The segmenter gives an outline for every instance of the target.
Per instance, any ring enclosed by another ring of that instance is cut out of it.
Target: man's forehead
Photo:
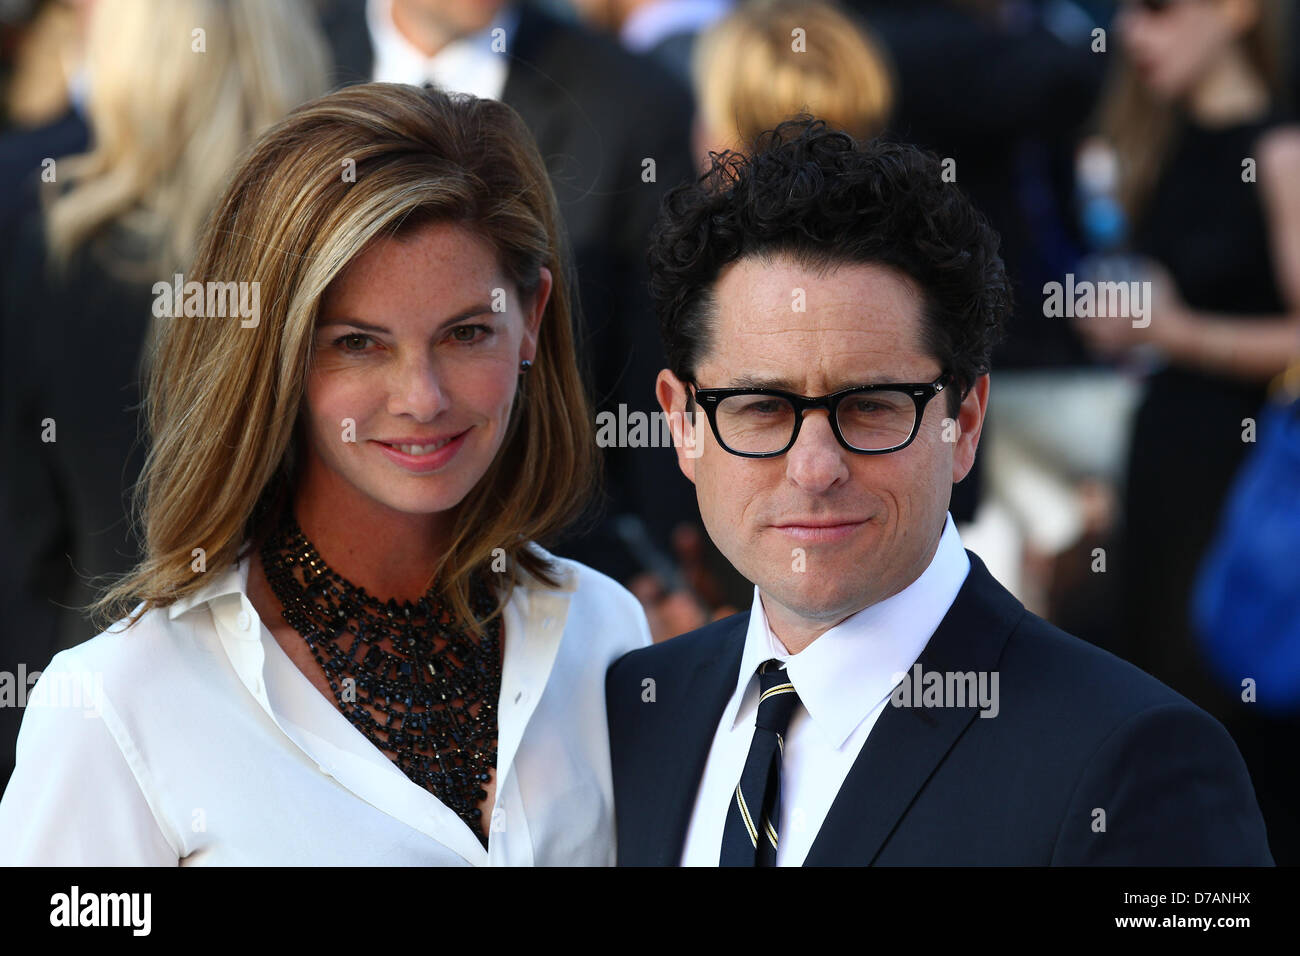
[[[854,379],[858,384],[895,380],[898,369],[915,366],[925,358],[921,332],[921,300],[911,280],[896,269],[873,263],[850,263],[823,270],[801,265],[784,256],[765,261],[754,257],[731,264],[715,286],[710,348],[702,363],[734,377],[749,376],[737,387],[758,387],[760,377],[766,387],[782,388],[809,377]]]
[[[829,288],[887,284],[916,293],[916,285],[909,275],[900,268],[883,261],[859,261],[813,258],[813,254],[801,254],[790,251],[767,251],[747,254],[724,265],[719,271],[714,285],[716,290],[730,284],[754,289],[759,276],[778,285],[794,281],[822,285]]]
[[[815,267],[798,262],[785,254],[772,257],[749,257],[727,265],[714,284],[711,296],[718,318],[726,320],[739,332],[754,334],[821,331],[844,334],[886,326],[909,325],[919,318],[923,300],[911,278],[891,266],[873,262],[836,264],[829,267]]]

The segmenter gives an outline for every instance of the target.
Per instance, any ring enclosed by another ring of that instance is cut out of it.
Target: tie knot
[[[764,662],[759,668],[760,694],[756,727],[782,735],[786,733],[791,716],[798,701],[798,697],[786,671],[778,660],[772,659]]]

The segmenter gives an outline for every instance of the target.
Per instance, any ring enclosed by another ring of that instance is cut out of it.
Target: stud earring
[[[529,360],[524,359],[520,363],[520,373],[527,373],[531,368],[533,363]]]

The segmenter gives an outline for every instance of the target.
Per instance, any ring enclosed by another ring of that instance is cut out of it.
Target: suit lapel
[[[656,823],[645,832],[648,845],[643,847],[642,856],[648,865],[678,866],[682,856],[686,835],[703,771],[724,709],[735,689],[749,620],[749,611],[726,619],[723,634],[715,635],[710,644],[710,653],[687,674],[683,674],[685,689],[683,696],[672,695],[672,718],[662,724],[656,752],[649,757],[665,769],[653,778],[653,790],[644,797],[650,805],[658,808]]]
[[[871,864],[914,798],[979,711],[975,708],[931,707],[896,707],[887,702],[829,811],[805,861],[807,866]],[[918,658],[923,672],[994,671],[1007,639],[1025,609],[989,573],[978,557],[968,551],[972,567],[955,601]]]

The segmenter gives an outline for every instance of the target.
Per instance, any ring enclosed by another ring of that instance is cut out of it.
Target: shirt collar
[[[247,595],[247,578],[250,564],[248,557],[249,542],[245,540],[238,552],[244,558],[230,563],[222,572],[214,572],[204,585],[167,606],[168,620],[173,620],[193,609],[207,604],[229,594]],[[577,587],[576,577],[571,568],[557,564],[559,592],[573,593]],[[521,567],[518,571],[517,587],[530,591],[540,589],[552,590]],[[529,547],[542,557],[554,562],[556,556],[534,542],[530,542]]]
[[[891,597],[863,609],[828,630],[798,654],[790,654],[771,631],[757,585],[736,687],[731,703],[731,726],[735,728],[756,704],[757,693],[750,691],[758,666],[771,657],[785,662],[789,676],[812,720],[835,748],[841,747],[864,718],[884,699],[917,659],[955,599],[971,567],[953,520],[949,514],[935,553],[926,569],[910,585]]]
[[[509,64],[506,55],[512,48],[519,12],[515,3],[507,3],[498,12],[492,23],[479,32],[453,40],[431,57],[427,57],[398,31],[392,19],[392,0],[367,0],[366,16],[374,54],[374,81],[421,85],[427,82],[446,90],[470,93],[483,98],[501,99]],[[493,50],[494,33],[500,27],[506,38],[505,51]]]
[[[211,572],[207,582],[200,588],[184,596],[167,606],[167,613],[170,621],[195,608],[206,605],[219,598],[229,594],[245,594],[249,563],[246,559],[230,563],[224,570]],[[239,553],[243,554],[248,546],[247,541],[241,547]]]

